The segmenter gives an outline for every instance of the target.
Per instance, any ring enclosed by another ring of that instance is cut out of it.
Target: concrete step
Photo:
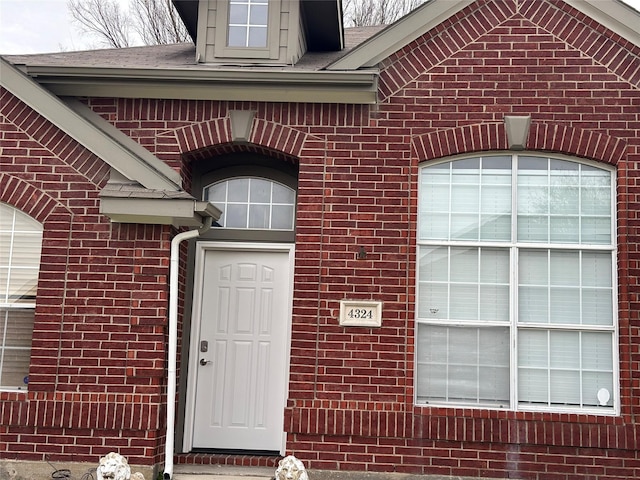
[[[274,480],[275,468],[228,466],[222,465],[186,465],[183,464],[174,466],[173,480]]]

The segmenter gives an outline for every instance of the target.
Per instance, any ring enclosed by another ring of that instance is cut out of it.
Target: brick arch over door
[[[530,128],[526,146],[528,150],[556,152],[596,160],[612,165],[616,165],[626,156],[627,142],[618,138],[588,130],[581,129],[555,124],[538,123],[534,121]],[[412,141],[412,156],[420,161],[430,160],[443,157],[480,151],[501,150],[508,149],[506,134],[503,123],[483,123],[436,131],[414,137]]]
[[[309,135],[302,131],[276,123],[257,118],[253,122],[249,139],[249,143],[265,147],[274,151],[279,151],[296,158],[300,157]],[[195,152],[215,145],[228,143],[232,143],[230,117],[223,117],[181,128],[174,131],[175,140],[181,153]]]

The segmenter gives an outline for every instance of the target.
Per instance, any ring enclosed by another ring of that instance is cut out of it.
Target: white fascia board
[[[101,197],[100,212],[110,218],[113,222],[122,223],[151,224],[197,227],[204,223],[204,218],[209,217],[218,222],[222,212],[214,206],[208,202],[202,202],[189,199],[161,199],[139,198],[105,197]]]
[[[115,141],[124,149],[128,151],[143,164],[143,174],[149,168],[155,171],[160,175],[170,180],[178,187],[181,183],[181,178],[178,172],[156,157],[144,147],[126,135],[110,123],[101,117],[83,103],[72,97],[68,97],[64,99],[64,103],[71,109],[96,128]],[[128,163],[129,159],[125,157],[113,158],[112,167],[121,173],[129,167]],[[138,181],[147,188],[153,188],[147,186],[140,180],[136,178],[133,179],[129,177],[129,179]]]
[[[330,103],[356,103],[371,104],[376,102],[378,70],[374,68],[356,72],[279,69],[272,68],[157,69],[81,67],[35,66],[20,66],[30,76],[56,94],[62,96],[81,96],[135,98],[163,98],[197,100],[225,100]]]
[[[340,59],[327,66],[327,70],[355,70],[365,67],[374,67],[381,61],[438,25],[448,18],[457,13],[476,0],[430,0],[356,47]]]
[[[181,188],[179,183],[175,181],[176,177],[169,178],[147,162],[143,160],[80,115],[59,99],[1,57],[0,58],[0,84],[27,105],[77,141],[127,178],[137,181],[147,188],[151,189],[177,191]]]
[[[577,10],[583,13],[635,45],[640,47],[640,12],[619,0],[565,0],[565,2]]]

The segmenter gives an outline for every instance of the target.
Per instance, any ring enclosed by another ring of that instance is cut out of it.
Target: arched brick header
[[[530,129],[527,148],[531,150],[553,151],[596,160],[615,165],[623,158],[627,147],[626,141],[618,138],[588,130],[569,127],[563,125],[539,123],[533,123]]]
[[[251,142],[277,151],[281,151],[295,157],[299,157],[304,143],[306,139],[306,134],[298,130],[275,123],[256,118],[251,134]]]
[[[526,149],[532,150],[556,152],[595,160],[615,165],[623,158],[626,150],[626,142],[621,139],[592,131],[555,124],[538,123],[534,121],[530,128]],[[412,156],[420,161],[430,160],[443,157],[479,151],[498,150],[508,149],[505,129],[503,123],[469,125],[447,130],[441,130],[414,137],[412,141]]]
[[[230,143],[232,141],[230,119],[225,117],[184,127],[174,131],[179,150],[182,154],[195,152],[199,150],[208,149],[213,146]],[[257,118],[253,122],[249,140],[252,144],[266,148],[270,150],[282,152],[296,158],[300,156],[307,134],[299,130],[276,123]]]
[[[29,183],[17,177],[0,173],[0,201],[8,204],[23,212],[43,224],[44,224],[55,214],[55,221],[61,221],[68,223],[71,221],[71,214],[65,207],[45,192],[36,188]],[[61,215],[66,219],[62,220]]]
[[[453,155],[478,151],[497,150],[508,149],[507,145],[505,129],[503,124],[489,124],[485,123],[465,126],[446,130],[439,130],[412,138],[412,156],[420,161],[430,160]]]
[[[176,130],[175,133],[180,152],[185,153],[194,151],[218,144],[231,142],[231,130],[230,119],[227,117],[223,117],[191,125]]]

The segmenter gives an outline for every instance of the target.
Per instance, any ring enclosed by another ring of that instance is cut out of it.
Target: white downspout
[[[210,229],[213,221],[213,217],[207,217],[202,227],[198,229],[183,232],[178,234],[172,239],[170,257],[169,302],[169,321],[168,358],[167,404],[165,455],[165,466],[163,480],[171,480],[173,475],[174,438],[175,432],[175,403],[176,389],[178,313],[179,261],[179,249],[182,241],[195,238]]]

